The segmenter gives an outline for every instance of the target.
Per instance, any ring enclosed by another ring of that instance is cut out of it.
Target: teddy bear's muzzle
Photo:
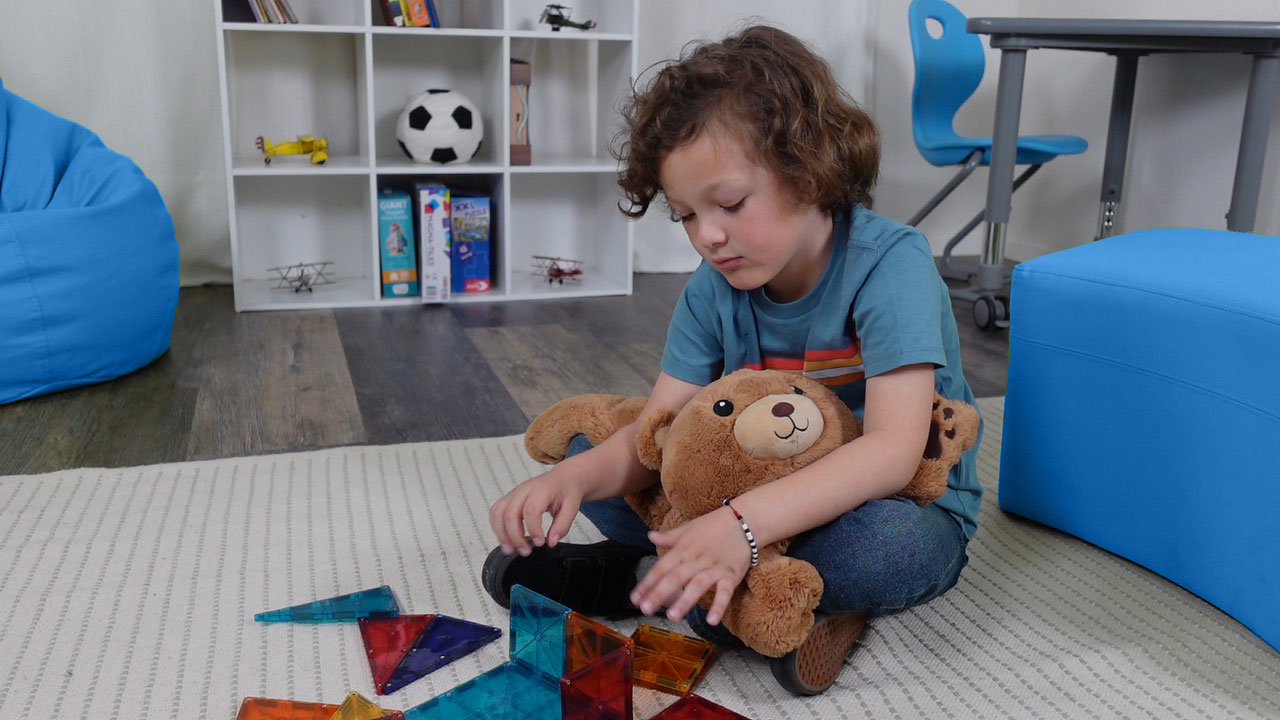
[[[775,394],[760,398],[743,410],[735,422],[733,431],[735,439],[744,452],[758,459],[777,459],[790,457],[800,453],[812,446],[821,435],[825,425],[821,412],[813,401],[801,395],[789,394]]]

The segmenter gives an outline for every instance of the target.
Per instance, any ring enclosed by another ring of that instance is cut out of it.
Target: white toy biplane
[[[277,283],[271,289],[292,289],[295,293],[303,291],[313,292],[313,286],[335,284],[330,274],[333,261],[323,261],[310,263],[300,263],[293,265],[268,268],[269,271],[277,273]]]

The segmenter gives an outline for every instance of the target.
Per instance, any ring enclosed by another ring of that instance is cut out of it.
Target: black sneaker
[[[585,545],[560,542],[554,547],[534,547],[530,555],[504,555],[500,546],[494,548],[486,559],[482,572],[482,585],[498,604],[509,609],[511,586],[518,584],[583,614],[613,620],[639,616],[642,612],[630,602],[629,595],[637,582],[636,569],[639,560],[652,552],[609,540]]]
[[[806,640],[797,649],[770,661],[772,673],[782,687],[793,694],[803,696],[821,694],[834,683],[843,668],[846,659],[854,649],[864,630],[868,616],[864,612],[844,615],[820,615]]]

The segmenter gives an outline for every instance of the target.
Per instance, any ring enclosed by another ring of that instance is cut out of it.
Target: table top
[[[1133,50],[1147,52],[1213,52],[1280,53],[1280,21],[1223,21],[1124,19],[989,17],[970,18],[966,26],[969,32],[990,35],[992,48],[1050,48],[1109,51]]]

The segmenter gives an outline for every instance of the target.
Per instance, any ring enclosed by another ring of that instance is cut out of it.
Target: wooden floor
[[[236,314],[230,286],[183,288],[169,352],[147,367],[114,381],[0,406],[0,475],[35,473],[75,467],[111,467],[311,449],[350,444],[379,444],[520,434],[532,417],[562,397],[588,392],[646,395],[656,376],[672,308],[688,276],[684,274],[638,274],[632,296],[551,301]],[[955,303],[966,374],[977,397],[1004,394],[1007,361],[1007,332],[980,332],[972,323],[969,303]]]

